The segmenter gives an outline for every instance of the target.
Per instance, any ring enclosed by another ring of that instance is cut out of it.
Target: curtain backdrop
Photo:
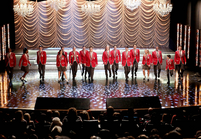
[[[31,49],[35,49],[42,45],[47,48],[52,48],[64,46],[65,47],[70,47],[74,46],[81,47],[84,45],[88,47],[92,46],[96,48],[103,48],[108,44],[112,46],[117,44],[117,47],[123,47],[127,45],[131,47],[133,44],[137,44],[137,47],[141,47],[148,48],[157,46],[162,47],[169,47],[169,41],[170,15],[162,17],[153,11],[153,7],[154,1],[151,2],[147,0],[141,0],[141,5],[136,9],[132,11],[126,8],[122,0],[98,0],[94,2],[101,5],[101,12],[91,15],[86,14],[81,11],[81,6],[87,2],[84,0],[66,0],[67,2],[65,7],[57,11],[54,10],[47,1],[40,2],[36,3],[33,2],[34,10],[32,14],[24,18],[20,16],[15,13],[14,20],[15,18],[15,40],[16,48],[20,48],[27,47]],[[19,3],[19,0],[14,0],[14,4]]]

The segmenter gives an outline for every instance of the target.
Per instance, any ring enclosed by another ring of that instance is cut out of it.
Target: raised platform
[[[56,66],[56,56],[60,48],[47,48],[43,50],[45,50],[47,54],[47,58],[46,69],[57,69]],[[31,69],[38,69],[38,66],[36,60],[37,60],[37,56],[36,54],[38,50],[29,50],[30,61],[32,65],[30,68]],[[98,57],[98,67],[97,65],[96,70],[104,70],[104,68],[102,60],[102,54],[104,51],[104,49],[100,48],[102,49],[94,49],[94,52],[96,52]],[[174,52],[171,50],[167,48],[161,48],[162,53],[163,57],[163,60],[162,69],[165,69],[165,63],[166,55],[169,54],[174,58]],[[21,49],[15,50],[14,53],[16,54],[17,64],[19,63],[19,60],[23,52],[22,48]],[[139,69],[142,69],[142,59],[144,52],[145,49],[144,48],[140,48],[140,56]],[[65,48],[65,51],[69,54],[72,49],[73,48]],[[125,51],[125,48],[118,48],[122,54],[123,51]],[[149,49],[150,53],[151,53],[156,49],[151,48]],[[120,64],[119,68],[120,70],[124,68]],[[19,70],[19,67],[17,66],[16,65],[15,70]],[[79,51],[82,49],[77,48],[77,51]]]

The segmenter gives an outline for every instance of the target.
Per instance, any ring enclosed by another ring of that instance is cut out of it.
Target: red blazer
[[[174,68],[174,63],[173,59],[168,59],[170,60],[169,63],[167,58],[166,60],[166,70],[169,69],[169,70],[173,70]]]
[[[23,54],[20,59],[19,63],[19,67],[21,67],[21,62],[22,64],[22,66],[26,67],[26,65],[27,67],[29,63],[31,66],[29,59],[29,57],[28,53],[26,58],[25,54]]]
[[[69,63],[73,64],[74,60],[74,57],[76,57],[76,61],[79,65],[81,62],[81,60],[79,52],[76,51],[75,54],[75,56],[72,50],[69,54]]]
[[[104,64],[105,66],[109,60],[110,65],[111,64],[113,64],[111,51],[109,51],[109,55],[108,57],[107,51],[104,51],[102,56],[102,60]]]
[[[41,55],[39,55],[39,51],[37,51],[37,63],[38,65],[40,61],[42,65],[45,65],[46,63],[46,58],[47,60],[46,53],[47,52],[43,51],[41,53]]]
[[[6,54],[6,56],[5,61],[7,67],[9,65],[11,67],[15,67],[16,65],[16,58],[15,53],[11,52],[10,55],[10,59],[9,57],[9,53]]]
[[[88,52],[89,51],[85,50],[85,55],[83,50],[82,49],[80,52],[81,62],[81,64],[86,64],[86,56]]]
[[[125,50],[122,54],[122,65],[125,66],[126,66],[126,62],[127,64],[127,66],[131,66],[132,65],[131,62],[131,54],[129,50],[128,53],[127,58],[126,56],[126,52]]]
[[[86,55],[86,66],[89,67],[90,67],[90,65],[94,68],[98,65],[97,54],[98,53],[93,52],[92,57],[91,56],[89,51]]]
[[[149,54],[146,59],[145,55],[143,55],[142,65],[143,63],[143,65],[148,64],[146,65],[150,66],[152,62],[152,56],[153,55]]]
[[[116,63],[122,62],[121,61],[121,56],[120,51],[116,49],[116,55],[114,55],[114,50],[111,51],[112,58],[112,62],[113,64],[115,59]]]
[[[174,60],[177,65],[181,64],[180,63],[180,59],[181,60],[183,65],[184,64],[186,63],[186,59],[185,52],[184,50],[180,50],[182,51],[182,55],[180,57],[179,51],[176,51],[175,54]]]
[[[132,65],[134,61],[136,58],[137,63],[139,63],[140,57],[140,53],[139,49],[136,49],[136,54],[134,56],[134,49],[132,49],[130,50],[131,54],[131,59]]]
[[[156,64],[157,66],[158,60],[161,65],[162,63],[162,52],[158,50],[159,54],[159,57],[157,57],[157,55],[156,51],[153,51],[152,54],[152,61],[155,66]]]
[[[68,61],[67,63],[67,59],[63,54],[60,60],[59,56],[61,55],[57,55],[56,62],[56,66],[59,67],[60,67],[60,65],[63,67],[67,67]]]

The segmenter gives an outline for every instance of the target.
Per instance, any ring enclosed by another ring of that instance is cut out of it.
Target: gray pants
[[[109,70],[109,77],[111,77],[111,73],[110,64],[108,61],[106,65],[104,65],[104,66],[106,78],[108,78],[108,75],[107,70]]]
[[[161,65],[158,61],[157,65],[154,65],[154,74],[156,78],[157,76],[157,68],[158,70],[158,77],[160,77],[161,67]]]
[[[41,64],[41,61],[38,65],[38,70],[40,75],[41,76],[39,77],[44,79],[45,71],[45,65]]]
[[[135,70],[135,75],[138,69],[138,64],[136,60],[136,58],[133,63],[132,71],[132,75],[133,77],[134,68]]]
[[[168,82],[170,82],[170,78],[169,75],[172,76],[173,74],[173,70],[171,70],[167,69],[167,76]]]
[[[184,64],[183,65],[181,61],[179,65],[176,65],[176,69],[178,72],[179,77],[183,77],[183,73],[185,69]]]

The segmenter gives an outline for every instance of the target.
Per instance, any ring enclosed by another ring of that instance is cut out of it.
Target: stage
[[[6,72],[1,74],[0,88],[1,90],[0,96],[1,104],[0,102],[1,108],[19,109],[34,109],[35,103],[37,97],[74,98],[90,98],[90,110],[100,110],[106,108],[106,98],[115,98],[134,97],[155,96],[159,96],[162,108],[186,107],[191,106],[196,106],[201,105],[201,84],[197,81],[199,77],[193,77],[194,73],[189,71],[185,71],[183,80],[178,80],[177,76],[175,73],[171,79],[170,85],[167,85],[166,71],[162,70],[160,80],[155,80],[152,67],[150,71],[150,79],[148,82],[147,80],[143,81],[142,71],[143,70],[139,69],[137,78],[132,79],[130,73],[128,82],[125,81],[123,69],[118,71],[118,78],[114,79],[110,77],[107,82],[105,79],[104,70],[95,70],[94,77],[94,82],[90,83],[87,79],[86,81],[82,79],[80,69],[77,74],[76,81],[72,83],[72,78],[73,77],[69,78],[69,69],[67,73],[69,80],[68,86],[65,82],[58,83],[57,74],[57,70],[46,70],[45,77],[45,81],[42,85],[39,80],[39,74],[37,70],[31,70],[27,76],[27,83],[23,85],[19,78],[22,76],[23,72],[15,70],[12,84],[9,84]]]

